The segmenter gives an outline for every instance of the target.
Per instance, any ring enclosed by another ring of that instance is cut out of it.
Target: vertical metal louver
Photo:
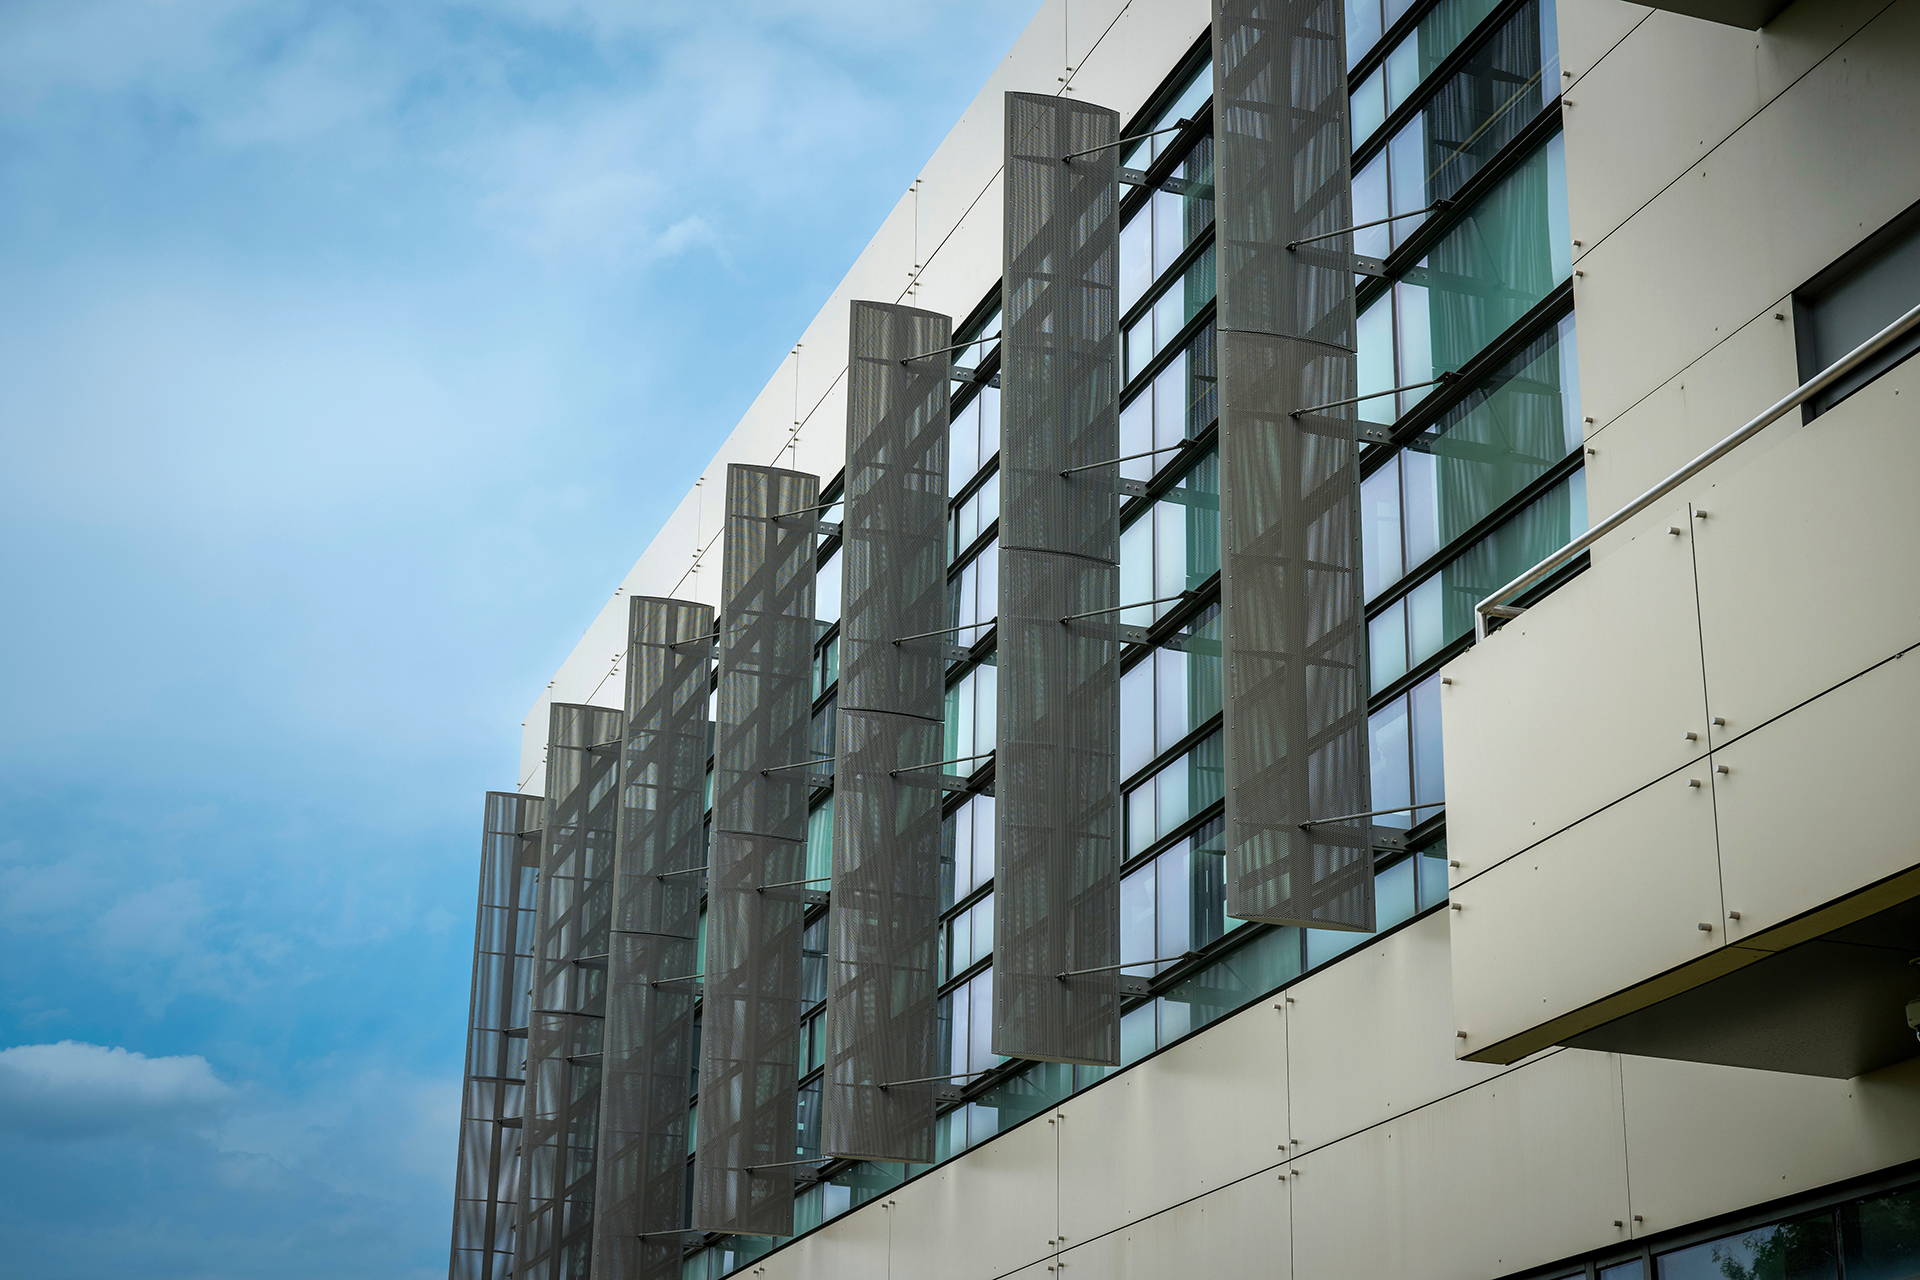
[[[814,615],[818,477],[785,470],[731,465],[728,470],[719,661],[713,812],[693,1209],[693,1226],[703,1230],[781,1236],[793,1234],[793,1165],[797,1150],[797,1049],[803,903],[792,886],[804,877],[810,758],[811,664],[818,627]]]
[[[601,1108],[592,1274],[599,1280],[678,1280],[682,1258],[680,1231],[686,1228],[686,1154],[694,995],[686,979],[694,972],[701,876],[686,873],[705,862],[704,816],[708,697],[714,611],[705,604],[635,596],[631,601],[626,674],[626,729],[621,761],[611,934],[606,962],[606,1016],[601,1064]]]
[[[1222,602],[1225,673],[1227,912],[1238,918],[1362,931],[1375,927],[1369,821],[1301,829],[1302,822],[1369,809],[1364,625],[1355,410],[1350,406],[1314,413],[1298,411],[1355,395],[1353,261],[1350,234],[1287,250],[1287,243],[1352,225],[1344,12],[1340,0],[1214,0],[1215,146],[1222,514]]]
[[[1112,608],[1118,601],[1117,390],[1118,161],[1116,112],[1063,98],[1011,93],[1006,98],[1006,226],[1002,308],[1002,480],[999,587],[993,1051],[1010,1056],[1098,1064],[1118,1062],[1118,920],[1117,765],[1119,646],[1114,614],[1063,622],[1073,615]]]
[[[624,727],[621,711],[582,705],[553,704],[548,738],[546,822],[543,833],[532,1002],[528,1026],[527,1093],[523,1123],[521,1210],[514,1274],[527,1280],[558,1280],[585,1271],[591,1256],[599,1102],[601,1030],[605,1012],[605,969],[578,961],[606,955],[610,934],[619,751]]]
[[[516,1033],[527,1026],[535,944],[537,877],[544,804],[540,797],[490,791],[486,795],[467,1053],[465,1062],[449,1280],[497,1280],[511,1269],[519,1202],[521,1117],[523,1110],[525,1042]]]
[[[940,759],[948,634],[933,634],[949,622],[945,570],[951,319],[891,304],[851,303],[847,460],[842,531],[843,597],[824,1084],[822,1150],[834,1156],[927,1163],[933,1161],[934,1073],[939,1069],[936,1016],[941,798]]]

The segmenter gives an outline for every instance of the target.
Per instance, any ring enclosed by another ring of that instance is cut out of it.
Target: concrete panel
[[[1295,1160],[1292,1193],[1293,1272],[1326,1280],[1485,1280],[1626,1239],[1614,1222],[1630,1220],[1615,1067],[1607,1055],[1564,1050],[1447,1099]]]
[[[1683,505],[1610,540],[1611,553],[1597,557],[1592,568],[1449,665],[1442,692],[1450,855],[1462,864],[1453,875],[1455,885],[1697,757],[1705,749],[1706,708],[1700,663],[1688,513]]]
[[[1307,1152],[1493,1077],[1506,1068],[1457,1061],[1453,1052],[1454,1028],[1448,936],[1452,912],[1441,912],[1379,942],[1355,950],[1340,963],[1289,990],[1287,1075],[1295,1152]]]
[[[1265,1280],[1287,1280],[1291,1275],[1289,1180],[1284,1172],[1264,1171],[1082,1245],[1071,1243],[1061,1259],[1069,1276],[1098,1280],[1169,1280],[1174,1277],[1261,1277]]]
[[[1739,939],[1920,863],[1920,835],[1911,819],[1911,797],[1920,750],[1920,652],[1883,665],[1716,751],[1713,761],[1729,773],[1714,777],[1727,911],[1739,911],[1742,920],[1728,923]]]
[[[1774,316],[1791,314],[1791,299],[1782,296],[1694,363],[1677,372],[1649,396],[1612,420],[1588,427],[1587,500],[1590,523],[1598,523],[1792,391],[1798,384],[1793,325]],[[1740,447],[1738,462],[1749,462],[1799,429],[1799,415],[1791,415]]]
[[[1693,494],[1706,519],[1694,521],[1702,635],[1711,713],[1727,723],[1712,730],[1716,745],[1740,735],[1920,639],[1920,573],[1915,572],[1920,536],[1920,506],[1912,499],[1912,478],[1920,473],[1920,435],[1913,418],[1920,403],[1920,366],[1910,361],[1749,461],[1742,450],[1727,461],[1743,464]],[[1851,734],[1831,746],[1844,754]],[[1844,794],[1864,798],[1857,781]],[[1829,811],[1836,792],[1815,808]],[[1916,762],[1908,738],[1906,764]]]
[[[893,1202],[893,1274],[931,1280],[988,1280],[1050,1257],[1058,1231],[1058,1124],[1048,1112],[966,1153],[929,1176],[896,1189],[885,1198]]]
[[[1632,1171],[1632,1213],[1643,1216],[1636,1233],[1650,1234],[1920,1157],[1920,1059],[1847,1082],[1652,1058],[1616,1057],[1622,1071],[1627,1161]]]
[[[1560,0],[1556,7],[1562,71],[1572,73],[1562,76],[1562,89],[1571,90],[1615,48],[1639,24],[1655,11],[1649,7],[1620,0]]]
[[[1622,225],[1585,255],[1575,285],[1580,313],[1582,396],[1586,412],[1603,423],[1636,402],[1778,298],[1790,292],[1920,196],[1920,132],[1910,127],[1920,103],[1920,5],[1907,0],[1889,7]],[[1577,207],[1572,213],[1575,238],[1586,239]]]
[[[1514,859],[1453,889],[1452,963],[1455,1028],[1468,1034],[1455,1042],[1461,1055],[1492,1049],[1523,1033],[1719,949],[1724,936],[1711,788],[1688,786],[1688,772],[1648,787]],[[1541,1046],[1528,1042],[1498,1055],[1509,1061]],[[1705,766],[1689,772],[1705,781]]]
[[[1288,1137],[1286,1016],[1263,1000],[1193,1038],[1062,1104],[1060,1163],[1060,1228],[1069,1244],[1087,1240],[1279,1163]]]
[[[888,1274],[890,1227],[888,1212],[880,1203],[871,1202],[832,1221],[817,1232],[791,1246],[774,1252],[743,1271],[753,1280],[886,1280]]]
[[[1820,0],[1791,6],[1763,31],[1743,30],[1660,10],[1631,29],[1591,70],[1570,65],[1579,83],[1565,92],[1576,104],[1565,113],[1571,234],[1592,248],[1673,180],[1706,157],[1745,122],[1853,34],[1884,5],[1884,0]]]

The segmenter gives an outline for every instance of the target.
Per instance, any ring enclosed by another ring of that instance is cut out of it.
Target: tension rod
[[[1450,209],[1456,203],[1452,199],[1442,198],[1421,209],[1359,224],[1339,230],[1303,237],[1287,243],[1284,247],[1289,251],[1296,249],[1299,245],[1336,237],[1360,230],[1432,212]]]
[[[699,981],[704,982],[704,973],[693,973],[691,974],[668,977],[650,981],[649,985],[656,988],[667,983],[689,981]]]
[[[1138,135],[1122,138],[1106,144],[1083,150],[1070,153],[1062,158],[1062,163],[1068,163],[1071,159],[1124,145],[1169,132],[1176,132],[1186,127],[1192,122],[1188,119],[1182,118],[1172,125]]]
[[[713,632],[680,641],[670,642],[664,647],[675,648],[687,645],[705,642],[711,642],[717,640],[721,633],[717,626]]]
[[[564,1016],[575,1016],[586,1017],[601,1020],[605,1020],[605,1015],[588,1013],[580,1011],[545,1009],[531,1009],[529,1013],[539,1015]]]
[[[1192,590],[1185,590],[1175,595],[1110,607],[1067,616],[1059,620],[1064,625],[1076,620],[1121,612],[1131,609],[1190,598],[1197,593]]]
[[[959,350],[982,343],[998,340],[1002,335],[998,333],[974,338],[945,347],[899,359],[898,363],[903,366],[914,360],[924,359],[936,355]]]
[[[829,509],[840,504],[844,501],[844,497],[837,497],[831,500],[812,506],[769,515],[765,518],[771,521],[776,521],[791,516]]]
[[[768,889],[816,883],[831,882],[831,876],[826,876],[765,885],[755,886],[755,892],[762,892]]]
[[[759,771],[762,776],[778,771],[807,768],[818,764],[830,764],[834,763],[834,758],[830,757],[768,767]]]
[[[965,1079],[990,1074],[992,1069],[966,1072],[893,1081],[878,1084],[874,1087],[883,1090],[913,1084],[945,1081],[955,1079]]]
[[[1327,825],[1376,816],[1414,811],[1426,808],[1444,807],[1445,802],[1427,802],[1425,803],[1337,816],[1307,821],[1299,824],[1300,828],[1304,830],[1321,825]]]
[[[1192,447],[1197,442],[1191,439],[1184,439],[1176,444],[1099,462],[1071,467],[1060,471],[1061,478],[1065,478],[1075,473],[1156,455],[1161,453],[1186,449]]]
[[[817,1165],[825,1163],[833,1157],[817,1156],[813,1158],[782,1162],[774,1162],[740,1167],[751,1176],[756,1170],[807,1165]]]
[[[1408,390],[1448,383],[1458,378],[1458,373],[1448,370],[1432,380],[1394,387],[1362,395],[1290,411],[1288,417],[1296,419],[1306,414],[1333,408],[1356,404]]]
[[[894,639],[890,642],[896,646],[908,641],[951,634],[961,630],[982,628],[993,625],[997,618],[986,621],[967,624],[958,624],[954,626],[924,633],[919,633]]]
[[[1057,979],[1064,980],[1070,977],[1096,973],[1101,973],[1153,964],[1168,963],[1196,957],[1200,953],[1193,951],[1187,951],[1175,956],[1147,959],[1111,965],[1063,972],[1056,975]]]
[[[656,879],[663,880],[670,876],[693,874],[707,871],[709,867],[703,866],[672,870],[666,872],[656,873]]]
[[[970,756],[940,761],[914,766],[908,766],[890,771],[889,776],[896,777],[905,772],[943,767],[950,764],[956,764],[990,757],[995,753],[989,752]]]

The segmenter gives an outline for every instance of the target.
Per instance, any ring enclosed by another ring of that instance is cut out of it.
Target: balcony
[[[1524,591],[1525,578],[1481,607],[1503,625],[1446,668],[1443,688],[1453,912],[1452,961],[1458,1057],[1507,1064],[1555,1044],[1846,1079],[1920,1053],[1904,1009],[1920,992],[1920,854],[1913,813],[1920,780],[1920,516],[1912,485],[1920,470],[1920,362],[1904,363],[1803,426],[1793,396],[1589,534],[1591,566],[1524,610],[1500,605]],[[1867,344],[1795,394],[1804,400],[1842,375]],[[1920,322],[1919,307],[1879,337]]]

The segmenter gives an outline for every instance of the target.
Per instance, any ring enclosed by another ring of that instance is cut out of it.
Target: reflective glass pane
[[[993,946],[995,915],[994,896],[990,893],[974,906],[969,914],[972,939],[971,952],[973,960],[977,962],[991,953]]]
[[[1149,657],[1122,675],[1120,697],[1119,776],[1124,779],[1131,776],[1150,762],[1155,754],[1154,714],[1155,706],[1154,686],[1155,678],[1153,657]]]
[[[1445,839],[1443,838],[1421,850],[1417,857],[1420,905],[1422,910],[1446,901],[1449,891],[1449,882]]]
[[[1361,487],[1363,560],[1363,591],[1369,600],[1400,579],[1403,572],[1401,540],[1400,458],[1396,457],[1363,480]]]
[[[1159,650],[1154,654],[1155,738],[1155,753],[1167,750],[1192,729],[1189,674],[1187,668],[1187,655],[1177,650]]]
[[[1409,690],[1409,707],[1414,787],[1413,802],[1422,804],[1444,800],[1445,794],[1441,716],[1440,677],[1434,674]],[[1416,821],[1432,817],[1436,810],[1423,809],[1415,815]]]
[[[1840,1228],[1846,1280],[1904,1280],[1920,1274],[1920,1188],[1909,1188],[1889,1194],[1860,1200],[1840,1207]]]
[[[1384,123],[1387,111],[1384,68],[1378,68],[1352,90],[1350,125],[1352,145],[1357,148],[1363,143]]]
[[[1443,569],[1443,622],[1448,639],[1473,630],[1473,611],[1476,604],[1585,530],[1584,472],[1576,471],[1568,480],[1554,487]]]
[[[1140,963],[1155,958],[1155,878],[1153,865],[1148,865],[1123,878],[1120,887],[1120,960],[1133,966],[1127,971],[1133,976],[1148,977],[1154,970]]]
[[[1397,416],[1392,396],[1380,395],[1394,387],[1393,316],[1390,293],[1383,295],[1358,316],[1356,373],[1358,394],[1375,398],[1364,400],[1357,406],[1358,416],[1365,421],[1384,424],[1391,423]]]
[[[1154,276],[1152,245],[1152,216],[1149,208],[1140,211],[1122,228],[1119,239],[1119,308],[1124,313],[1146,294]]]
[[[1352,0],[1345,7],[1347,67],[1350,71],[1378,42],[1383,32],[1379,0]]]
[[[1156,956],[1168,957],[1180,955],[1192,945],[1191,936],[1192,863],[1191,839],[1185,839],[1164,851],[1154,861],[1152,869],[1156,879]]]
[[[1411,918],[1416,913],[1416,857],[1407,857],[1376,874],[1376,918],[1379,929],[1384,930]]]
[[[1838,1252],[1834,1238],[1832,1214],[1824,1211],[1796,1220],[1733,1235],[1658,1256],[1655,1260],[1656,1280],[1838,1280]]]
[[[1384,154],[1377,156],[1355,174],[1353,180],[1353,215],[1355,226],[1379,221],[1388,217],[1387,159]],[[1354,250],[1357,254],[1384,259],[1391,250],[1390,230],[1385,224],[1356,231],[1354,235]]]
[[[1410,783],[1407,700],[1403,695],[1369,717],[1369,733],[1372,810],[1399,808],[1411,804]],[[1375,825],[1401,827],[1412,825],[1405,812],[1381,815],[1372,819]]]
[[[1396,602],[1368,622],[1368,636],[1370,671],[1370,688],[1377,692],[1405,674],[1407,669],[1405,601]]]

